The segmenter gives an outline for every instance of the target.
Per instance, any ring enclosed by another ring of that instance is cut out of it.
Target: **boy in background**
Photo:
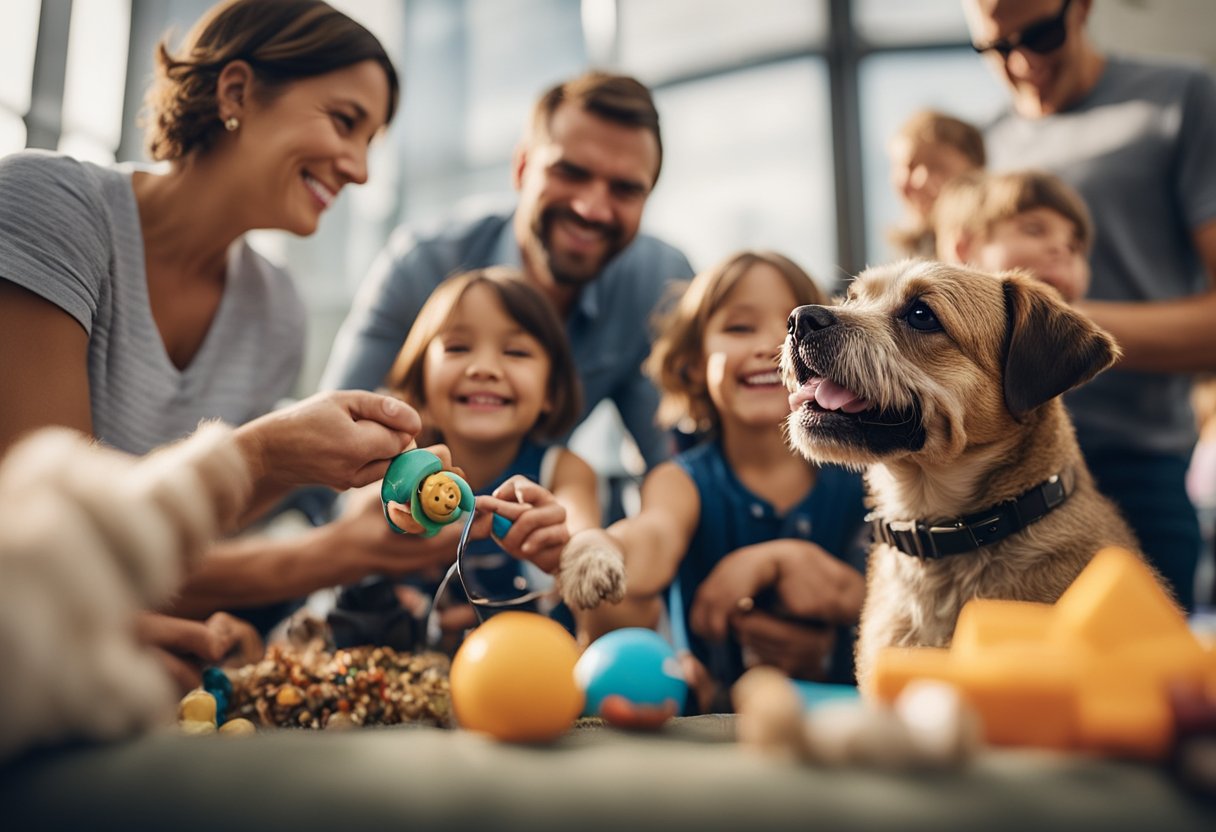
[[[1088,253],[1094,236],[1089,212],[1079,194],[1057,177],[1046,172],[1030,170],[998,174],[971,173],[958,177],[943,187],[933,213],[937,258],[945,262],[967,264],[990,272],[1021,268],[1056,289],[1069,304],[1083,298],[1089,285]]]

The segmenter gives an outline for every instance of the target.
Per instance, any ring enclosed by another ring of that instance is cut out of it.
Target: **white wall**
[[[1089,30],[1096,43],[1105,50],[1134,55],[1172,57],[1203,62],[1216,68],[1216,3],[1211,0],[1095,0]]]

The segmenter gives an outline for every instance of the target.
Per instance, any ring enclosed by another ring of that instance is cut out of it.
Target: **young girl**
[[[661,389],[660,420],[667,425],[692,419],[710,438],[656,468],[644,480],[640,513],[606,529],[576,535],[562,558],[569,563],[582,546],[609,546],[621,554],[626,572],[626,601],[575,613],[586,640],[619,626],[656,624],[659,595],[669,587],[672,634],[687,631],[688,647],[721,686],[732,684],[745,667],[741,647],[801,678],[851,680],[849,641],[836,631],[856,623],[864,587],[860,572],[838,559],[850,555],[863,515],[860,476],[834,467],[817,468],[789,449],[782,429],[790,408],[776,360],[794,307],[824,302],[812,279],[792,261],[774,253],[742,252],[696,276],[664,324],[646,367]],[[779,618],[792,615],[819,618],[816,627],[795,627]]]
[[[954,177],[967,172],[984,169],[986,161],[983,134],[971,124],[940,112],[925,110],[916,113],[908,119],[890,141],[888,147],[892,184],[905,208],[905,218],[889,233],[889,239],[902,256],[935,257],[935,244],[931,221],[934,204],[943,185]]]
[[[479,499],[479,508],[491,508],[514,523],[500,542],[489,538],[489,522],[475,523],[464,564],[463,577],[470,590],[489,599],[505,600],[519,596],[530,582],[523,561],[553,573],[570,532],[600,525],[595,473],[587,463],[553,441],[571,429],[580,411],[579,383],[562,326],[551,303],[512,269],[488,268],[450,277],[437,288],[420,311],[387,378],[388,387],[419,409],[430,440],[446,444],[452,459],[475,494],[497,497],[492,503]],[[435,592],[437,575],[414,576],[408,581],[425,595]]]

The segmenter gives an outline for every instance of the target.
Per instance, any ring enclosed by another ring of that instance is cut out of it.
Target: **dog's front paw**
[[[623,556],[615,542],[602,530],[592,529],[580,532],[572,537],[563,550],[560,561],[558,580],[563,601],[571,608],[580,610],[593,609],[603,602],[617,603],[623,599],[625,594],[625,572]]]

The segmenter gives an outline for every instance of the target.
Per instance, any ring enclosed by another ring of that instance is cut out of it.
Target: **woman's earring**
[[[231,116],[223,122],[225,129],[229,132],[234,132],[239,128],[240,124],[239,120],[236,116]]]

